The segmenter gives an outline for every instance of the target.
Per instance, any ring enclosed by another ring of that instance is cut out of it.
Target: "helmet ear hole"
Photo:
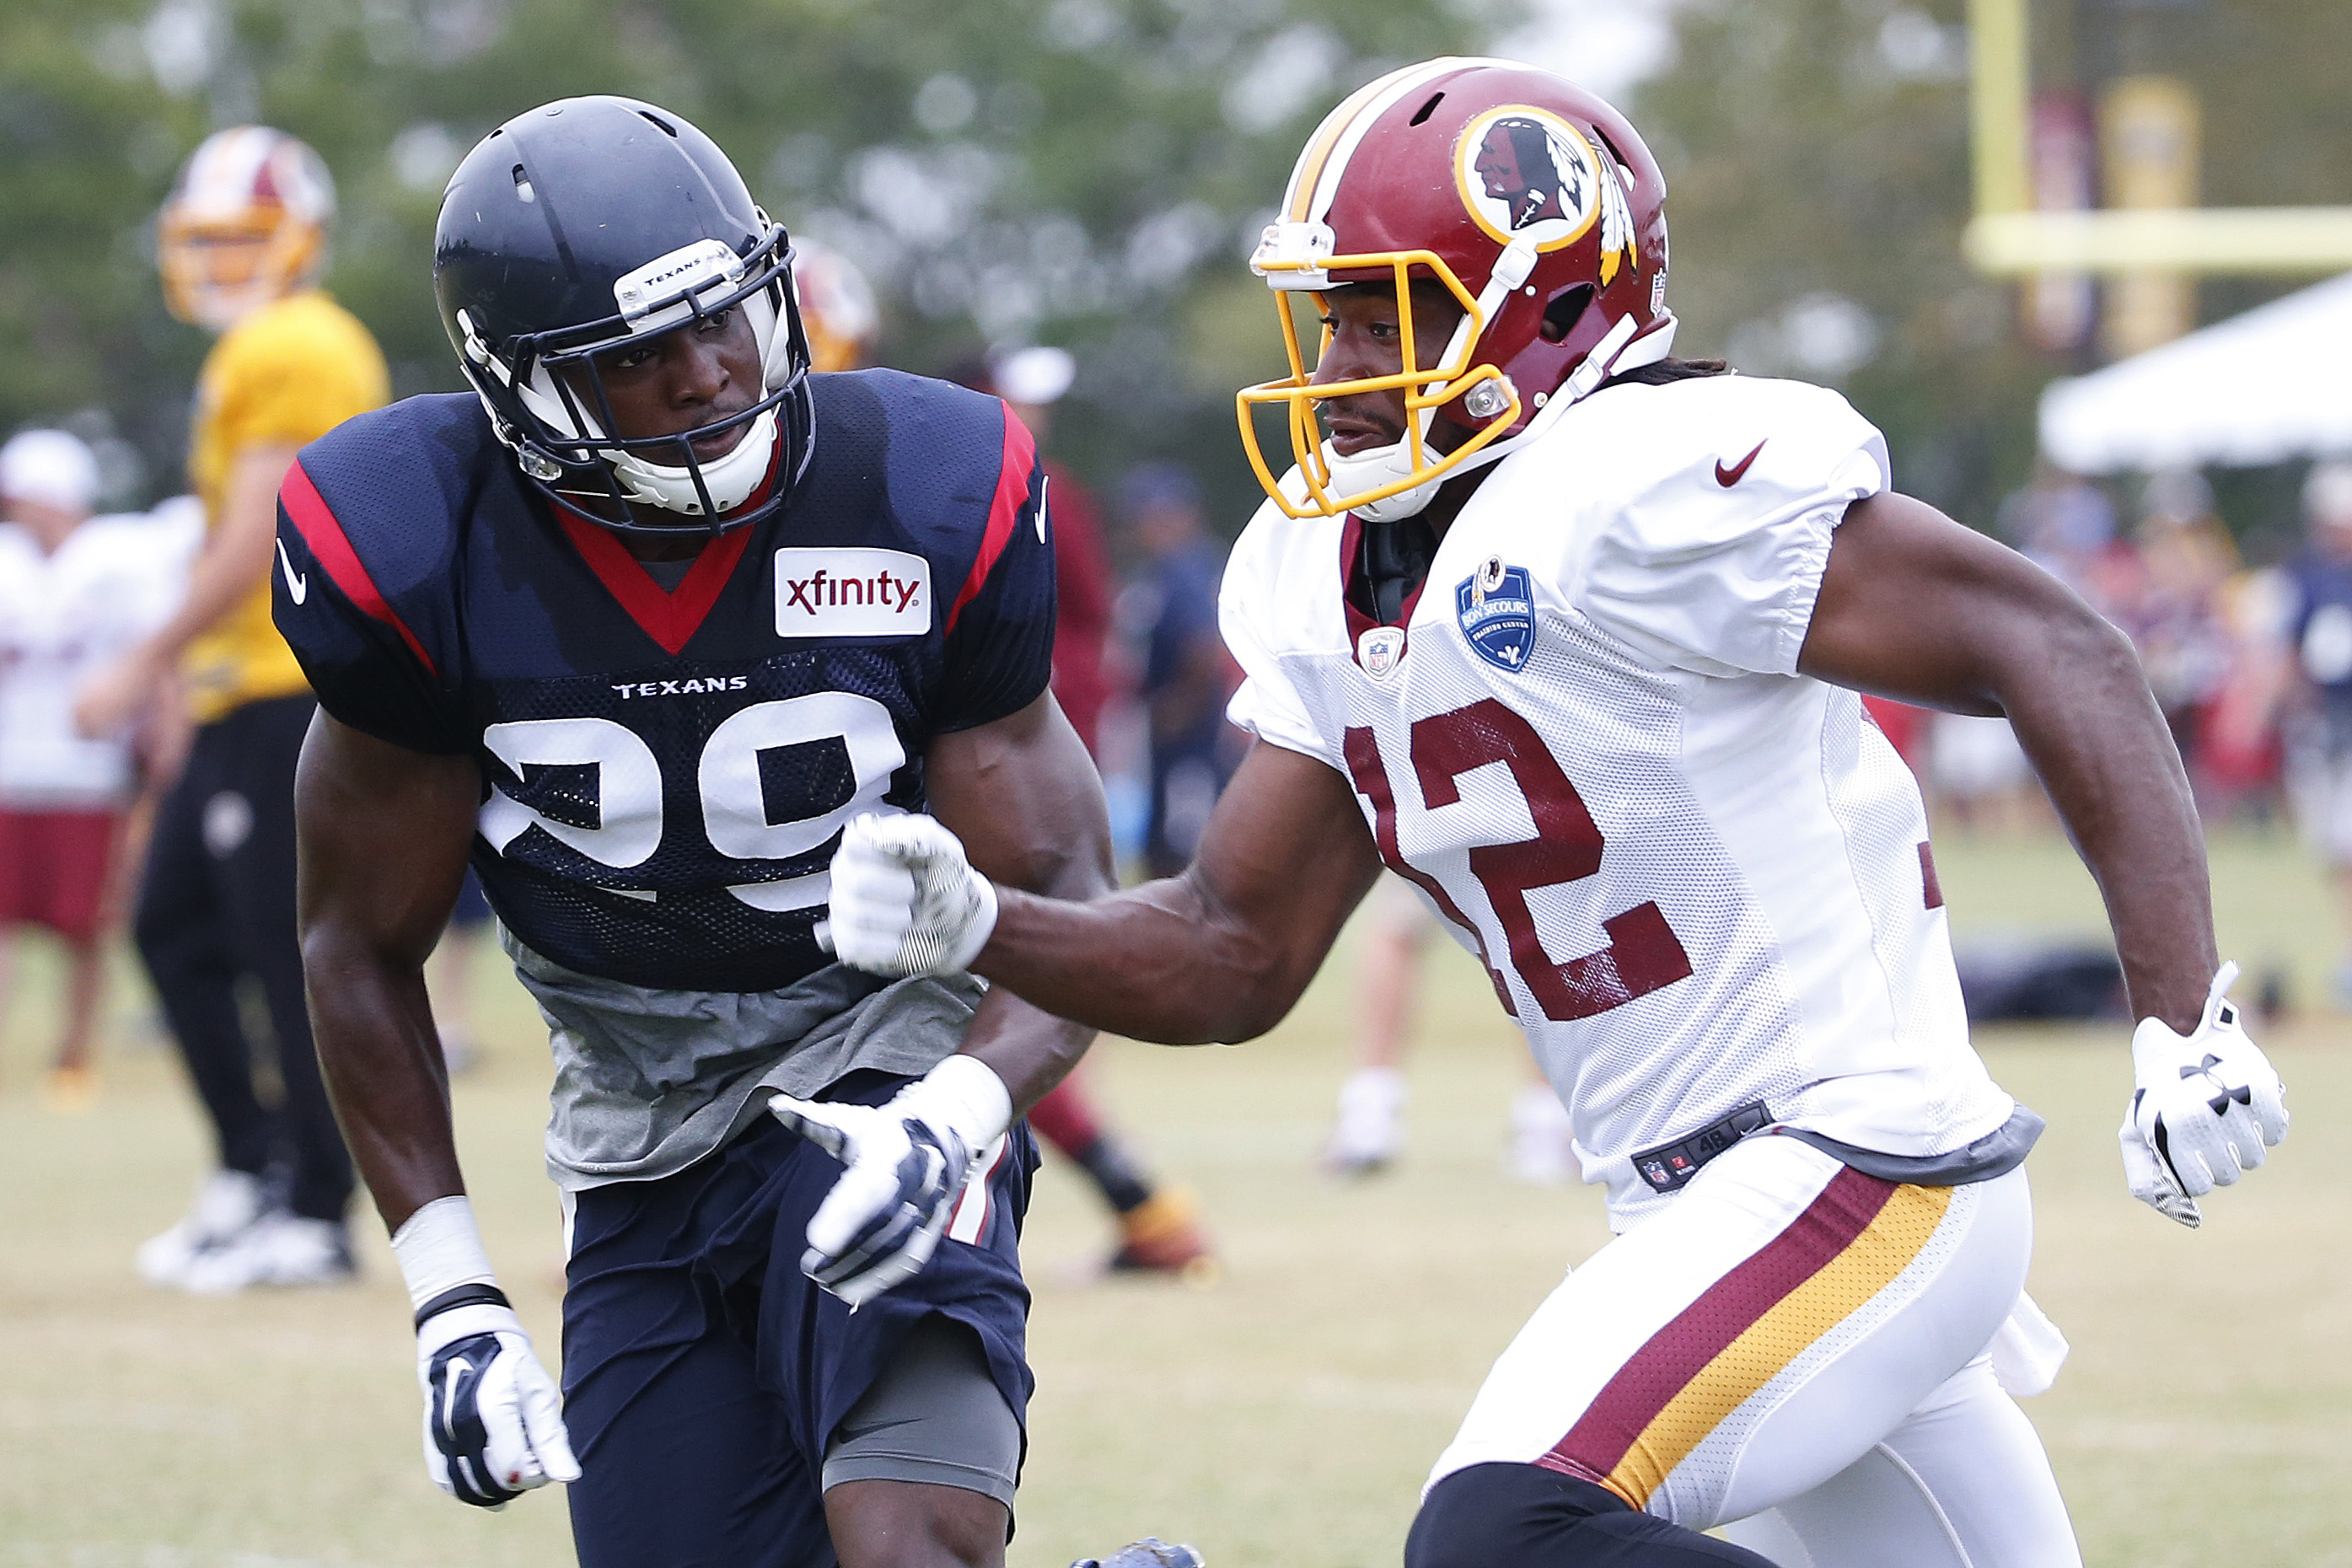
[[[1596,290],[1591,282],[1578,283],[1556,294],[1547,305],[1539,327],[1540,335],[1547,342],[1558,343],[1565,341],[1594,298]]]

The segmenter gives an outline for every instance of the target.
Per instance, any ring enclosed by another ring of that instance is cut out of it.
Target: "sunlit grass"
[[[1595,1194],[1513,1186],[1498,1161],[1519,1046],[1475,968],[1451,952],[1434,967],[1412,1081],[1412,1147],[1402,1166],[1380,1182],[1337,1187],[1312,1169],[1348,1040],[1345,952],[1287,1026],[1252,1047],[1175,1052],[1113,1043],[1097,1053],[1097,1084],[1164,1171],[1200,1194],[1227,1264],[1214,1289],[1081,1279],[1109,1228],[1065,1170],[1048,1167],[1028,1231],[1039,1388],[1014,1564],[1051,1568],[1145,1532],[1198,1542],[1216,1568],[1363,1568],[1394,1563],[1419,1485],[1491,1359],[1556,1277],[1605,1238]],[[99,1111],[62,1120],[37,1102],[52,972],[36,957],[0,1041],[0,1568],[522,1567],[571,1561],[562,1500],[539,1494],[493,1517],[449,1503],[422,1479],[404,1301],[373,1217],[362,1217],[368,1280],[352,1290],[205,1301],[151,1292],[131,1276],[131,1248],[178,1214],[205,1152],[175,1064],[152,1044],[135,988],[121,990]],[[2294,1139],[2249,1184],[2211,1200],[2204,1231],[2179,1232],[2124,1195],[2113,1138],[2129,1078],[2121,1029],[1989,1031],[1982,1043],[1997,1078],[2052,1121],[2033,1164],[2041,1236],[2032,1289],[2076,1346],[2057,1388],[2028,1406],[2052,1450],[2094,1568],[2210,1568],[2221,1563],[2352,1564],[2352,1501],[2341,1481],[2352,1438],[2352,1272],[2341,1194],[2352,1181],[2352,1057],[2342,1021],[2315,1010],[2266,1036],[2291,1086]],[[533,1013],[513,984],[485,964],[486,1060],[457,1089],[460,1131],[477,1205],[510,1294],[551,1355],[557,1318],[556,1206],[539,1163],[546,1058]],[[2325,890],[2290,842],[2231,837],[2215,847],[2225,952],[2288,968],[2303,998],[2318,1003],[2336,947]],[[2096,890],[2055,841],[1948,838],[1937,852],[1957,928],[2097,930]]]

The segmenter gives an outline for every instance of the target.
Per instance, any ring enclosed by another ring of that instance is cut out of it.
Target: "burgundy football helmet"
[[[1251,266],[1276,291],[1291,374],[1239,393],[1241,434],[1262,485],[1290,517],[1335,516],[1351,510],[1373,521],[1414,514],[1447,477],[1496,459],[1612,375],[1665,357],[1675,321],[1664,306],[1667,253],[1664,178],[1638,134],[1611,105],[1552,74],[1510,61],[1446,57],[1402,68],[1360,88],[1324,119],[1295,165],[1277,221],[1266,227]],[[1396,289],[1404,356],[1400,374],[1311,385],[1287,294],[1370,282]],[[1345,458],[1321,439],[1315,410],[1319,400],[1402,388],[1407,430],[1396,444]],[[1415,279],[1441,283],[1465,311],[1442,355],[1425,361],[1412,336],[1408,290]],[[1262,453],[1252,416],[1257,404],[1283,405],[1301,482],[1286,490]],[[1453,453],[1438,453],[1427,438],[1440,416],[1472,433]]]

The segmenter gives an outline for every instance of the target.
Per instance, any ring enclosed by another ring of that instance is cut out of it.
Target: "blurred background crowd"
[[[75,729],[76,692],[166,617],[206,521],[186,489],[191,396],[208,338],[170,313],[156,273],[157,214],[190,151],[220,127],[267,122],[318,150],[338,193],[324,286],[382,344],[392,395],[462,387],[428,291],[430,234],[444,180],[479,134],[529,104],[585,90],[637,94],[687,112],[724,145],[811,253],[803,285],[838,363],[886,363],[995,390],[1035,426],[1055,469],[1067,633],[1055,684],[1102,761],[1123,851],[1154,873],[1181,867],[1239,748],[1220,712],[1235,674],[1214,631],[1222,557],[1258,498],[1234,437],[1233,391],[1281,367],[1265,289],[1243,264],[1305,133],[1339,95],[1397,61],[1444,52],[1515,54],[1619,99],[1667,168],[1684,351],[1838,386],[1889,437],[1897,484],[2043,562],[2134,637],[2209,818],[2302,834],[2338,876],[2352,932],[2352,430],[2317,423],[2225,450],[2125,409],[2108,416],[2147,438],[2101,444],[2056,416],[2172,340],[2291,307],[2309,324],[2152,395],[2195,426],[2200,401],[2260,419],[2261,393],[2352,350],[2352,293],[2297,305],[2309,276],[1994,279],[1969,269],[1969,34],[1963,0],[769,0],[757,4],[567,0],[14,0],[0,17],[0,808],[75,818],[105,872],[38,921],[70,950],[75,998],[48,1089],[61,1109],[86,1102],[99,942],[131,904],[143,822],[185,746],[186,718],[167,682],[105,734]],[[2352,114],[2341,89],[2352,9],[2333,0],[2046,0],[2032,8],[2033,179],[2040,205],[2093,205],[2168,180],[2177,205],[2325,205],[2352,192]],[[2052,824],[2005,725],[1876,705],[1881,724],[1918,773],[1941,831],[2048,831]]]

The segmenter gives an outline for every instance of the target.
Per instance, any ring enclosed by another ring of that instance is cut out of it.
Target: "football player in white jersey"
[[[2179,762],[2126,638],[2025,559],[1892,489],[1884,439],[1834,393],[1671,359],[1663,177],[1629,123],[1559,78],[1503,61],[1443,58],[1391,73],[1347,99],[1314,134],[1252,265],[1277,293],[1294,374],[1241,395],[1244,434],[1270,495],[1225,574],[1223,630],[1247,675],[1231,713],[1257,738],[1184,875],[1081,905],[998,889],[967,869],[952,836],[920,817],[853,823],[833,866],[832,938],[843,958],[890,973],[969,968],[1051,1012],[1142,1039],[1245,1040],[1286,1015],[1383,862],[1412,880],[1485,966],[1570,1112],[1586,1179],[1604,1184],[1618,1237],[1551,1293],[1501,1359],[1433,1472],[1405,1553],[1409,1568],[1779,1563],[1782,1568],[2073,1568],[2080,1557],[2043,1451],[2011,1394],[2046,1385],[2064,1344],[2022,1294],[2032,1232],[2022,1162],[2042,1123],[1992,1083],[1969,1046],[1918,792],[1855,693],[2011,719],[2104,891],[2138,1025],[2122,1150],[2132,1194],[2192,1225],[2198,1196],[2259,1163],[2287,1125],[2278,1078],[2240,1027],[2215,947],[2200,832]],[[1249,413],[1267,404],[1285,414],[1297,465],[1279,479],[1258,451]],[[1297,295],[1323,322],[1312,368],[1292,325]]]

